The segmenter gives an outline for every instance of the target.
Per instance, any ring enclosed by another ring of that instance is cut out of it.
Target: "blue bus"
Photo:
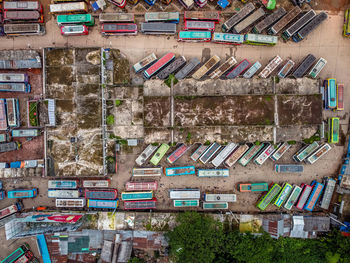
[[[87,202],[87,207],[90,208],[110,209],[114,209],[118,208],[119,203],[119,199],[113,200],[102,200],[92,199],[88,199]]]
[[[194,175],[195,173],[195,167],[193,166],[186,166],[182,167],[171,167],[163,169],[165,170],[164,172],[166,176],[172,176],[189,175]]]
[[[41,235],[37,235],[37,242],[39,250],[40,256],[42,257],[43,263],[51,263],[50,255],[48,249],[45,237],[43,234],[39,234]],[[33,260],[32,262],[34,262]]]
[[[7,197],[10,198],[33,198],[37,196],[37,189],[35,188],[31,189],[25,190],[24,189],[18,190],[11,190],[7,192]]]
[[[337,88],[336,79],[334,78],[328,78],[326,83],[326,87],[327,101],[326,99],[327,108],[332,109],[336,109],[337,103]]]
[[[305,210],[312,212],[316,204],[322,193],[324,186],[324,185],[314,180],[311,184],[311,187],[313,187],[312,191],[309,197],[307,202],[304,207]]]

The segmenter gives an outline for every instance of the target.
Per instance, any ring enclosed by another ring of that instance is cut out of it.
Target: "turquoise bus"
[[[203,202],[203,209],[206,210],[213,210],[228,209],[228,202]]]
[[[328,142],[331,143],[338,143],[339,141],[339,123],[340,119],[338,117],[328,118]]]
[[[292,190],[293,188],[291,184],[285,183],[282,189],[282,190],[277,197],[274,203],[275,206],[280,207],[282,207],[281,206],[287,198]]]
[[[240,34],[222,33],[215,32],[213,35],[212,42],[217,43],[225,44],[229,44],[238,45],[243,44],[244,40],[244,35]]]
[[[153,191],[147,191],[143,192],[122,192],[121,197],[122,200],[130,201],[135,200],[145,200],[152,199],[153,197]]]
[[[285,201],[284,207],[285,209],[290,210],[292,210],[291,209],[298,199],[298,198],[302,191],[302,188],[296,185],[294,185],[294,188],[286,202]]]
[[[307,145],[305,146],[298,151],[293,157],[294,161],[298,162],[302,162],[304,160],[313,152],[319,147],[319,145],[316,141],[309,145]]]
[[[59,26],[61,26],[69,24],[80,24],[88,26],[94,26],[95,22],[93,16],[90,14],[72,14],[70,15],[58,15],[57,18],[57,22]]]
[[[180,31],[178,35],[178,41],[195,42],[207,42],[211,41],[211,31]]]
[[[332,109],[336,109],[337,105],[337,88],[336,79],[334,78],[328,78],[326,82],[327,102],[327,108]]]
[[[158,149],[154,155],[152,157],[150,161],[150,163],[156,166],[161,160],[163,158],[170,147],[168,144],[164,144],[164,142]]]
[[[7,192],[7,197],[10,198],[33,198],[37,196],[37,189],[35,188],[27,190],[11,190]]]
[[[30,250],[29,246],[26,243],[20,247],[13,252],[11,254],[1,261],[1,263],[12,263],[14,262],[26,252]]]
[[[189,175],[194,175],[195,173],[195,167],[193,166],[186,166],[182,167],[173,167],[165,168],[165,170],[164,172],[166,176],[172,176]]]
[[[262,197],[257,206],[260,210],[264,211],[267,207],[275,198],[277,196],[281,189],[281,186],[277,184],[274,184],[270,189],[267,194]]]
[[[199,205],[199,200],[174,200],[174,207],[198,207]]]

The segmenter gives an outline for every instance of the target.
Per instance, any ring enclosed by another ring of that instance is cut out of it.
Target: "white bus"
[[[135,159],[136,164],[140,166],[144,164],[149,157],[157,150],[158,146],[154,146],[151,144],[149,145],[148,145],[144,151],[138,156],[136,160]]]
[[[110,180],[106,179],[108,180],[83,180],[83,187],[86,188],[108,188],[110,185]]]
[[[312,164],[316,162],[318,160],[324,155],[331,149],[331,146],[327,143],[326,143],[321,146],[310,156],[304,161],[307,163]]]
[[[137,73],[147,68],[157,61],[157,58],[155,54],[153,53],[152,53],[138,62],[134,65],[133,66],[134,69],[136,73]],[[158,148],[157,147],[150,144],[146,149],[145,152],[149,146],[151,148],[150,146],[154,147]]]
[[[80,193],[79,190],[58,190],[48,189],[48,197],[51,198],[78,198],[80,197]]]
[[[249,146],[245,144],[244,145],[240,145],[228,158],[225,162],[225,165],[229,167],[230,167],[236,163],[245,153],[249,148]]]
[[[169,194],[170,199],[200,199],[200,190],[198,189],[170,189]]]
[[[268,143],[267,146],[268,144],[267,148],[263,149],[265,150],[263,151],[258,155],[254,161],[256,164],[261,165],[272,155],[275,150],[274,145],[272,145]]]
[[[205,194],[204,199],[207,202],[235,202],[237,201],[236,194]]]
[[[102,23],[116,22],[121,23],[134,23],[134,14],[132,13],[100,13],[99,17],[99,21]]]
[[[56,199],[56,207],[64,207],[75,208],[84,207],[86,202],[84,198],[81,198],[77,199]]]
[[[205,145],[203,145],[201,144],[191,156],[191,158],[193,161],[197,161],[204,152],[206,151],[209,146]]]
[[[228,177],[229,175],[229,169],[198,169],[197,172],[198,177]]]
[[[203,164],[206,164],[213,156],[221,147],[221,145],[217,143],[213,143],[201,156],[199,159]]]
[[[84,2],[68,2],[70,3],[51,4],[50,7],[50,13],[87,13],[88,11],[88,7],[86,3]]]
[[[5,34],[10,36],[23,35],[41,35],[45,33],[45,29],[43,25],[32,23],[34,24],[6,24],[3,26],[4,32]]]
[[[289,142],[283,142],[285,143],[281,143],[278,145],[276,151],[269,157],[274,161],[278,161],[287,151],[291,146],[291,145],[287,143]]]
[[[145,177],[160,176],[162,175],[162,167],[157,167],[153,168],[133,168],[133,172],[132,176],[136,177],[141,176]]]
[[[328,211],[329,207],[335,188],[336,182],[337,181],[331,178],[327,178],[326,183],[326,187],[323,196],[321,200],[320,207],[321,208]]]
[[[310,77],[315,78],[316,78],[321,71],[325,66],[327,64],[327,60],[325,60],[325,59],[321,57],[312,69],[310,70],[309,75]]]
[[[229,144],[225,146],[223,150],[213,159],[211,163],[216,167],[220,166],[233,151],[237,148],[238,144],[233,143],[229,143]]]
[[[311,143],[313,144],[307,145],[303,147],[293,156],[293,160],[297,162],[301,162],[305,160],[310,154],[316,150],[318,146],[320,145],[316,142]]]

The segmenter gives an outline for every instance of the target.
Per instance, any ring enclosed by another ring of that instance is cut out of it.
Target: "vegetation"
[[[159,146],[159,143],[155,142],[156,143],[152,143],[152,146]]]
[[[114,125],[115,120],[114,119],[114,115],[111,114],[107,116],[106,121],[107,125]]]
[[[38,103],[36,102],[29,102],[29,118],[30,126],[37,126],[39,125],[38,112]]]
[[[287,142],[289,145],[295,145],[296,143],[296,141],[295,140],[292,140]]]
[[[309,138],[303,140],[303,142],[307,144],[311,144],[316,141],[320,141],[321,139],[319,135],[317,134],[314,135]]]
[[[174,74],[170,74],[167,80],[166,79],[164,83],[169,87],[171,87],[171,83],[173,79],[173,85],[176,85],[178,82],[178,80],[176,79]]]
[[[208,140],[203,144],[207,146],[211,144],[209,140]]]
[[[137,257],[132,257],[134,258],[129,259],[128,263],[144,263],[145,261]]]
[[[121,105],[122,105],[123,102],[120,100],[115,100],[115,106],[117,107]]]
[[[254,143],[254,144],[258,146],[259,145],[262,143],[258,140]]]
[[[186,142],[190,142],[192,137],[192,134],[189,132],[188,131],[186,138]]]
[[[291,262],[296,263],[319,263],[323,262],[338,263],[345,263],[350,262],[350,238],[342,237],[338,231],[331,232],[330,234],[319,239],[305,239],[285,238],[273,239],[266,233],[259,235],[253,235],[249,233],[242,234],[236,230],[235,231],[225,230],[221,224],[209,216],[193,212],[186,212],[178,215],[177,220],[178,225],[173,230],[168,233],[171,257],[177,262],[186,263],[227,263],[236,262],[257,263],[268,263],[272,262],[281,263]]]

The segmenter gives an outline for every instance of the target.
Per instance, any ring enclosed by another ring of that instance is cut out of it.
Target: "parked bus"
[[[344,110],[344,84],[338,84],[337,87],[337,110]]]
[[[255,33],[259,33],[260,34],[261,32],[275,23],[285,15],[287,14],[286,10],[282,7],[279,8],[271,14],[269,15],[261,21],[256,25],[254,27],[252,31]]]
[[[19,104],[19,100],[14,98],[9,98],[5,100],[7,101],[6,102],[7,120],[8,126],[12,128],[19,127],[20,125],[20,115]],[[25,137],[20,135],[24,134],[20,131],[28,131],[26,130],[13,130],[12,133],[12,136],[15,137]],[[20,136],[14,136],[13,134],[17,134]],[[34,130],[37,132],[38,134],[38,130]]]
[[[320,208],[325,209],[323,210],[328,210],[329,208],[330,203],[335,189],[336,182],[337,181],[331,178],[327,178],[325,181],[325,190],[322,198],[320,204]]]
[[[289,142],[283,142],[285,143],[281,143],[277,146],[276,151],[269,157],[274,161],[278,161],[287,151],[291,146],[291,145],[287,143]]]
[[[203,202],[203,209],[206,210],[215,210],[228,209],[228,202]]]
[[[0,153],[7,152],[11,151],[18,150],[20,146],[20,144],[16,142],[4,142],[6,143],[1,143],[0,146]]]
[[[267,194],[262,197],[257,206],[260,210],[264,211],[267,207],[276,197],[280,191],[281,190],[281,186],[277,184],[274,184],[270,189]]]
[[[161,176],[162,174],[162,168],[160,167],[156,167],[154,168],[133,168],[132,175],[134,177],[142,176],[143,177],[157,176]]]
[[[155,54],[153,53],[152,53],[140,61],[136,63],[133,67],[136,73],[137,73],[147,68],[153,64],[157,61],[157,58]],[[158,147],[154,146],[149,148],[146,148],[145,152],[147,149],[147,153],[152,149],[158,149],[156,148]],[[147,156],[146,160],[148,158]],[[151,146],[153,145],[148,145]]]
[[[343,28],[343,33],[344,37],[349,37],[350,35],[350,9],[347,9],[345,12],[345,16]]]
[[[217,79],[219,78],[231,68],[237,63],[237,62],[233,56],[231,57],[230,57],[222,64],[209,75],[211,79]]]
[[[108,188],[110,185],[110,181],[109,179],[105,180],[101,179],[102,180],[83,180],[82,185],[85,188]]]
[[[197,58],[192,58],[186,65],[175,74],[175,78],[179,80],[182,79],[183,79],[188,75],[200,64],[200,60]]]
[[[51,189],[77,189],[78,187],[78,180],[49,180],[48,183],[48,188]]]
[[[197,161],[202,154],[207,150],[209,146],[200,144],[198,148],[196,150],[191,156],[191,158],[193,161]]]
[[[172,154],[167,157],[167,161],[171,164],[172,164],[187,152],[187,150],[191,147],[184,144],[180,144],[180,145]]]
[[[13,205],[11,205],[0,210],[0,220],[1,220],[7,217],[16,213],[17,212],[22,210],[22,207],[20,203],[19,202]]]
[[[175,23],[179,23],[179,16],[180,18],[179,12],[148,12],[146,13],[145,14],[145,22],[166,22]]]
[[[175,208],[178,207],[198,207],[199,205],[199,200],[173,200],[173,203]]]
[[[195,172],[195,167],[193,166],[185,166],[183,167],[171,167],[165,168],[165,170],[164,172],[166,176],[172,176],[189,175],[193,175],[197,172]]]
[[[324,58],[320,58],[316,64],[314,66],[309,73],[309,76],[313,78],[316,78],[321,71],[327,63],[327,62]]]
[[[126,191],[140,191],[157,190],[158,186],[158,182],[156,181],[149,182],[145,182],[141,181],[142,182],[127,182],[125,185],[125,186]]]
[[[339,141],[339,123],[340,119],[337,117],[333,117],[328,119],[328,129],[329,127],[328,134],[328,143],[338,143]]]
[[[310,194],[313,188],[312,187],[312,186],[306,184],[302,184],[301,187],[303,189],[301,194],[298,200],[296,207],[297,208],[300,210],[303,210],[304,207],[306,202],[307,201]]]
[[[2,3],[3,9],[4,11],[17,10],[36,10],[40,12],[42,12],[42,4],[38,1],[5,1]]]
[[[22,245],[8,256],[1,261],[1,263],[13,263],[19,258],[27,252],[30,251],[28,244],[24,243],[26,244]]]
[[[245,59],[239,63],[233,70],[229,72],[226,76],[227,79],[233,79],[237,77],[241,74],[251,65],[249,61],[246,59]]]
[[[155,75],[170,63],[175,59],[175,54],[170,52],[166,54],[162,57],[146,70],[145,70],[143,74],[146,79],[150,79],[151,77]],[[160,147],[165,147],[164,144]],[[168,151],[168,148],[167,149]],[[159,152],[159,149],[158,150]]]
[[[79,190],[64,190],[48,189],[48,197],[51,198],[67,198],[69,199],[74,198],[78,198],[80,197],[80,193]]]
[[[249,148],[249,146],[245,144],[243,145],[238,146],[236,150],[226,159],[225,164],[228,167],[230,167],[234,165],[245,153]]]
[[[233,31],[236,33],[240,33],[241,32],[250,26],[265,15],[265,12],[263,8],[261,7],[255,11],[243,20],[237,24],[233,27]]]
[[[87,2],[72,2],[68,3],[52,4],[50,4],[50,13],[54,14],[65,13],[88,13],[88,7],[86,3]]]
[[[286,183],[285,183],[282,189],[276,199],[274,203],[274,205],[280,208],[281,206],[287,198],[291,192],[293,187],[290,184]]]
[[[303,147],[293,156],[293,160],[297,162],[301,162],[303,161],[320,146],[319,145],[316,141],[311,144],[307,145]]]
[[[28,93],[31,91],[31,87],[30,84],[26,83],[0,83],[0,91],[7,92],[21,92]]]
[[[207,21],[185,21],[184,26],[184,30],[195,30],[193,31],[199,30],[203,30],[214,31],[215,29],[215,22]]]
[[[302,78],[314,63],[316,60],[316,59],[312,54],[308,54],[304,59],[294,72],[293,75],[293,77],[298,78]]]
[[[282,33],[282,37],[287,40],[295,34],[308,23],[316,16],[316,12],[312,9],[311,9],[304,15],[289,27]]]
[[[2,27],[4,28],[4,33],[9,36],[28,35],[43,35],[45,32],[45,27],[39,24],[33,23],[31,24],[6,24]]]
[[[24,73],[0,73],[0,82],[15,83],[29,83],[29,79],[28,74]]]
[[[260,71],[259,77],[264,78],[266,78],[270,76],[270,75],[282,62],[283,61],[281,57],[277,55],[277,56],[272,59],[261,72]]]
[[[152,199],[153,197],[153,191],[146,191],[144,192],[122,192],[121,195],[121,199],[124,200],[128,201],[137,200],[145,200]]]
[[[187,42],[207,42],[211,41],[211,32],[209,31],[179,31],[178,37],[178,41]]]
[[[241,34],[221,33],[213,32],[212,42],[224,44],[228,44],[239,45],[244,43],[244,36],[245,35]]]
[[[135,22],[134,15],[133,13],[100,13],[99,17],[99,21],[102,23],[108,23],[112,22],[119,23],[133,23]]]
[[[260,62],[258,61],[257,61],[243,74],[243,78],[244,78],[248,79],[253,77],[262,66]]]
[[[199,21],[212,21],[216,23],[219,23],[220,21],[220,15],[218,11],[185,11],[184,14],[184,21],[192,21],[190,20]]]
[[[302,173],[304,170],[304,166],[300,164],[275,164],[274,169],[277,173]]]
[[[30,189],[26,190],[22,189],[11,190],[7,192],[7,197],[10,198],[21,198],[19,199],[26,198],[33,198],[37,196],[37,188],[32,188],[34,189]]]
[[[271,46],[276,45],[278,41],[278,37],[274,36],[265,35],[257,34],[246,34],[244,37],[244,42],[245,44],[258,45],[267,45]]]
[[[318,160],[324,155],[331,149],[331,146],[329,144],[325,143],[316,150],[312,155],[307,158],[306,158],[305,162],[311,164],[315,163]]]
[[[87,202],[87,207],[89,208],[106,209],[114,209],[118,208],[119,202],[119,200],[100,200],[88,199]]]
[[[12,130],[11,134],[13,138],[26,137],[35,137],[40,135],[40,131],[37,129],[19,129],[17,130]]]
[[[134,210],[151,209],[155,209],[156,207],[156,205],[157,199],[155,198],[148,200],[142,200],[128,201],[124,201],[124,209],[127,210]]]
[[[211,70],[220,62],[220,58],[216,55],[214,55],[202,66],[192,75],[192,78],[199,80]]]
[[[229,169],[198,169],[197,172],[197,176],[200,177],[229,177]]]
[[[294,34],[292,38],[294,42],[299,42],[305,38],[308,35],[315,29],[324,21],[328,18],[328,16],[325,12],[321,12],[312,19],[309,23],[296,33]]]
[[[284,205],[284,208],[288,210],[292,210],[291,209],[296,202],[298,198],[302,191],[302,188],[296,185],[295,184],[293,190],[290,195],[286,201]]]
[[[250,2],[251,3],[246,4],[241,10],[234,15],[222,25],[222,28],[223,32],[228,32],[232,30],[234,26],[255,10],[255,8],[254,4]]]
[[[284,66],[282,68],[277,75],[279,78],[283,78],[287,77],[290,71],[291,71],[295,64],[292,60],[288,60]]]
[[[33,10],[29,11],[4,11],[3,16],[3,22],[8,23],[32,23],[30,22],[42,23],[44,22],[43,13],[42,15],[39,11]]]
[[[81,208],[85,207],[85,199],[83,198],[80,198],[76,199],[56,199],[56,207],[61,208],[59,207],[77,208]]]
[[[241,183],[237,185],[240,192],[263,192],[268,191],[268,183]]]
[[[207,202],[235,202],[237,201],[236,194],[205,194],[204,196],[204,200]]]
[[[336,79],[334,78],[329,78],[324,82],[326,83],[325,87],[325,91],[327,95],[326,104],[326,108],[331,109],[336,109],[337,99],[337,86]]]
[[[268,144],[267,148],[266,148],[258,155],[254,161],[255,164],[261,165],[274,153],[275,149],[274,145],[272,145],[268,143],[267,146]]]
[[[221,147],[221,145],[215,142],[211,144],[204,153],[200,156],[199,161],[200,161],[204,164],[206,164],[213,156]]]
[[[316,181],[314,181],[311,183],[311,187],[313,187],[312,191],[304,207],[304,209],[310,212],[312,212],[316,204],[322,193],[324,186],[324,185]]]
[[[170,74],[171,74],[175,72],[186,64],[186,58],[183,56],[181,56],[177,58],[167,66],[158,73],[157,76],[159,79],[163,79],[164,80],[168,78]]]
[[[172,199],[200,199],[200,190],[196,189],[170,189],[169,192],[169,198]]]
[[[84,194],[86,199],[98,199],[113,200],[117,199],[118,195],[118,193],[116,189],[85,189]]]
[[[246,166],[254,157],[256,155],[265,147],[264,143],[262,143],[258,145],[253,145],[240,159],[238,162],[243,166]]]
[[[164,142],[158,149],[151,159],[150,162],[152,164],[156,166],[161,160],[164,156],[170,147],[168,144],[164,144]]]
[[[59,26],[75,24],[79,24],[89,26],[93,26],[95,23],[93,16],[90,14],[74,14],[70,15],[58,15],[57,18],[57,22]]]
[[[157,34],[155,35],[161,34],[165,34],[172,35],[176,34],[176,25],[175,23],[157,22],[152,22],[150,23],[141,23],[141,32],[145,34]]]
[[[301,12],[302,11],[299,6],[295,6],[282,18],[268,30],[270,34],[275,35],[288,25],[291,21],[295,19]]]
[[[37,260],[34,257],[33,253],[29,250],[27,251],[14,261],[14,263],[23,263],[36,262],[31,260],[33,259]]]
[[[229,143],[223,148],[225,149],[221,150],[219,154],[213,159],[211,163],[212,163],[214,167],[217,167],[221,165],[227,158],[238,146],[238,144],[233,143]]]
[[[136,35],[138,31],[137,30],[137,26],[136,24],[128,23],[103,23],[101,27],[101,31],[103,35]]]

